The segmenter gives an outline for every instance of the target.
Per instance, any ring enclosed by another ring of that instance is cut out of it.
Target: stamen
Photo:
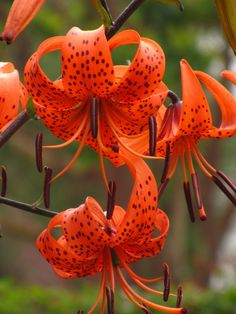
[[[177,290],[177,296],[176,307],[179,308],[181,307],[183,293],[182,288],[180,285]]]
[[[163,275],[162,277],[158,277],[153,279],[148,279],[141,277],[132,271],[132,270],[126,263],[122,262],[120,263],[123,268],[124,266],[124,268],[129,276],[133,279],[136,279],[140,281],[140,282],[144,282],[151,283],[156,282],[162,280],[163,280]]]
[[[167,96],[168,97],[170,98],[173,104],[175,104],[179,102],[180,102],[180,100],[178,96],[173,91],[169,90]]]
[[[166,178],[164,182],[162,183],[161,184],[158,191],[158,200],[160,200],[161,196],[165,189],[169,181],[169,178]]]
[[[169,268],[168,264],[164,263],[163,266],[164,280],[164,284],[163,299],[166,303],[167,302],[169,297],[170,291],[170,275]]]
[[[114,311],[114,293],[110,287],[106,287],[107,304],[108,314],[112,314],[116,313]]]
[[[198,177],[196,173],[192,173],[191,176],[194,192],[195,198],[197,203],[197,207],[199,210],[199,216],[202,221],[206,220],[206,215],[202,202],[202,200],[199,185]]]
[[[188,181],[187,181],[183,183],[185,197],[187,204],[188,210],[190,218],[193,223],[195,222],[195,216],[193,208],[191,195],[190,186]]]
[[[106,213],[106,217],[108,220],[112,219],[112,216],[114,211],[115,203],[116,189],[116,185],[115,181],[110,181],[109,184],[109,188],[107,202]]]
[[[88,312],[88,314],[92,314],[96,308],[101,298],[102,293],[103,293],[106,281],[106,274],[104,270],[103,270],[102,274],[102,278],[100,287],[99,292],[95,301],[95,302],[92,307]]]
[[[236,200],[235,196],[232,195],[227,189],[221,181],[214,175],[212,175],[212,179],[214,182],[222,191],[231,201],[236,207]]]
[[[168,171],[170,163],[170,144],[168,143],[166,143],[166,149],[165,162],[163,171],[161,179],[161,183],[163,183],[165,180],[167,176]]]
[[[35,145],[35,149],[36,165],[39,172],[42,172],[43,168],[42,155],[42,149],[43,135],[42,133],[38,133],[36,136]]]
[[[155,156],[156,150],[156,135],[157,127],[156,118],[154,116],[150,116],[149,119],[149,152],[150,156]]]
[[[5,197],[7,189],[7,175],[6,168],[5,166],[1,166],[1,177],[2,181],[1,194],[2,197]]]
[[[216,172],[224,181],[235,193],[236,191],[236,185],[232,182],[230,178],[225,175],[222,171],[218,170]]]
[[[44,203],[46,208],[49,208],[50,206],[50,189],[51,181],[50,183],[52,176],[52,171],[53,173],[52,169],[46,166],[44,168],[45,173],[44,182],[44,194],[43,192],[44,199]]]
[[[92,136],[95,140],[97,138],[98,130],[98,110],[99,102],[97,98],[96,97],[92,97],[91,99],[90,106],[90,121]]]

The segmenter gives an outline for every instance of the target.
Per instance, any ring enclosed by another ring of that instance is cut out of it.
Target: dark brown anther
[[[119,144],[117,143],[113,145],[112,148],[113,152],[118,153],[119,151]]]
[[[44,182],[44,194],[43,192],[44,199],[44,203],[46,208],[49,208],[50,206],[50,183],[52,176],[52,171],[53,173],[52,169],[46,166],[44,168],[45,173]]]
[[[116,313],[114,311],[114,293],[110,287],[106,287],[107,304],[108,314],[112,314]]]
[[[198,177],[196,173],[192,173],[194,174],[191,174],[191,176],[193,187],[195,197],[197,204],[197,208],[200,209],[203,207],[202,202],[200,191]]]
[[[172,103],[175,104],[179,102],[180,102],[180,100],[178,96],[173,91],[169,90],[167,96],[169,98],[170,98]]]
[[[168,171],[170,162],[170,145],[168,142],[166,145],[166,149],[165,162],[163,171],[161,179],[161,183],[163,183],[165,180],[167,176]]]
[[[97,138],[98,132],[98,116],[99,102],[97,98],[96,97],[92,97],[91,99],[90,106],[90,121],[92,136],[95,140]]]
[[[9,45],[11,44],[13,40],[13,36],[11,32],[10,32],[5,36],[5,40],[8,46]]]
[[[216,171],[216,172],[224,181],[236,194],[236,185],[232,182],[230,178],[225,175],[222,171]]]
[[[184,182],[183,186],[184,188],[184,192],[187,205],[190,218],[193,223],[195,222],[195,216],[193,208],[191,194],[189,182],[187,181],[188,182]]]
[[[42,133],[38,133],[36,136],[35,145],[35,151],[36,165],[39,172],[42,172],[43,168],[42,155],[42,149],[43,135]]]
[[[218,178],[214,175],[212,175],[212,179],[213,181],[221,190],[230,200],[236,207],[236,197],[230,193],[230,192],[224,185],[220,180],[219,178]]]
[[[150,116],[149,119],[149,152],[150,156],[155,156],[156,150],[156,143],[157,137],[156,139],[157,133],[157,127],[156,118],[154,116]]]
[[[115,181],[110,181],[109,184],[109,188],[107,202],[106,213],[106,217],[108,220],[112,219],[112,216],[114,211],[115,203],[116,189],[116,185]]]
[[[169,268],[168,264],[164,263],[163,266],[164,282],[164,284],[163,299],[166,303],[168,301],[170,290],[170,275]]]
[[[5,197],[7,189],[7,175],[6,168],[5,166],[1,166],[1,176],[2,180],[1,195],[3,197]]]
[[[165,189],[169,181],[169,177],[168,179],[167,177],[163,183],[162,182],[158,190],[158,200],[160,200],[161,196]]]
[[[176,307],[179,308],[181,307],[182,300],[183,294],[182,288],[180,285],[177,290],[177,294]]]

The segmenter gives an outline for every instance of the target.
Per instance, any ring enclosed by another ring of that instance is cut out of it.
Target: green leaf
[[[175,4],[179,6],[180,11],[183,11],[184,9],[184,7],[181,1],[182,0],[158,0],[164,3],[171,3]]]
[[[92,0],[92,2],[96,9],[100,15],[103,22],[103,23],[108,30],[111,27],[112,23],[111,17],[102,4],[100,0]]]

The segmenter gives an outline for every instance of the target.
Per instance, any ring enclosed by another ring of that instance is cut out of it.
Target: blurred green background
[[[208,220],[203,222],[190,223],[182,190],[182,181],[179,183],[180,174],[178,170],[159,205],[170,215],[171,227],[164,251],[157,257],[134,264],[133,268],[140,274],[151,276],[160,276],[162,263],[167,261],[172,271],[173,291],[179,283],[184,287],[184,304],[193,314],[210,313],[219,314],[236,313],[236,254],[235,209],[221,192],[199,172],[204,203],[207,210]],[[47,224],[48,219],[1,205],[0,210],[0,220],[3,236],[0,242],[0,313],[8,314],[75,313],[80,307],[86,311],[95,299],[98,277],[72,280],[63,280],[56,277],[49,265],[41,257],[34,246],[35,238]],[[181,80],[179,70],[179,60],[186,58],[193,68],[209,72],[218,79],[221,70],[234,67],[234,56],[224,39],[213,1],[199,0],[183,0],[186,9],[182,14],[175,5],[166,5],[155,0],[146,0],[142,6],[127,22],[124,28],[134,28],[143,36],[151,38],[159,42],[165,52],[167,64],[164,80],[172,90],[181,95]],[[43,39],[56,35],[64,35],[71,27],[76,25],[83,29],[91,29],[100,26],[100,18],[90,2],[85,0],[76,1],[48,0],[33,21],[10,47],[0,43],[0,60],[13,62],[22,74],[25,63]],[[42,191],[43,177],[36,170],[34,158],[34,140],[37,132],[42,131],[45,136],[45,143],[54,144],[60,142],[46,130],[40,121],[31,121],[20,130],[1,150],[0,160],[7,168],[9,180],[7,196],[16,200],[34,203],[40,196]],[[69,172],[53,184],[51,196],[51,209],[58,211],[80,205],[88,195],[94,196],[103,207],[106,202],[106,192],[100,173],[98,158],[92,150],[86,148],[77,162]],[[203,141],[200,146],[203,153],[212,164],[236,180],[235,165],[235,155],[236,151],[234,139]],[[131,181],[125,168],[116,169],[106,160],[106,165],[109,178],[116,180],[118,187],[117,203],[126,206],[131,188]],[[67,164],[76,149],[76,144],[66,148],[44,152],[44,161],[57,173]],[[57,78],[60,72],[59,59],[54,55],[44,57],[42,65],[49,77]],[[122,292],[117,291],[117,313],[137,313],[138,311],[127,301]],[[123,64],[128,59],[132,59],[133,51],[121,47],[114,55],[114,62]],[[108,1],[113,16],[116,17],[129,2],[124,0]],[[12,1],[3,0],[0,5],[0,29],[2,30]],[[150,163],[158,180],[163,166],[162,161]],[[215,109],[214,120],[219,122],[219,112]],[[211,101],[212,111],[216,105]]]

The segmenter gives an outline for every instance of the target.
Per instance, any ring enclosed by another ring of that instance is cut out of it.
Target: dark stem
[[[113,21],[111,13],[108,5],[106,0],[100,0],[100,1],[102,5],[105,9],[107,12],[112,23],[113,25]]]
[[[21,112],[16,118],[0,135],[0,147],[4,145],[15,132],[27,122],[30,118],[29,113],[28,115],[27,111],[23,111],[25,112]]]
[[[111,27],[107,32],[106,35],[107,39],[110,39],[122,26],[126,21],[135,11],[145,0],[132,0],[131,2],[116,19]]]
[[[3,204],[20,209],[31,213],[36,214],[47,217],[53,217],[58,213],[53,211],[52,211],[37,207],[36,207],[33,205],[16,201],[11,199],[0,196],[0,203]]]

